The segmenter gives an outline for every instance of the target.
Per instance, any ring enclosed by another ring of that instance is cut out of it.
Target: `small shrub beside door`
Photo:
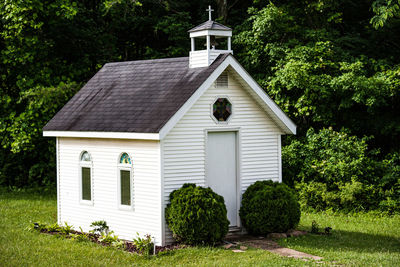
[[[200,187],[193,184],[185,184],[180,188],[170,193],[170,204],[168,204],[165,211],[166,221],[174,236],[177,241],[188,244],[214,244],[220,242],[228,232],[229,222],[227,218],[227,210],[225,206],[223,197],[215,193],[209,188]]]
[[[249,233],[257,235],[263,235],[275,232],[285,232],[296,227],[300,219],[300,206],[293,191],[285,184],[269,181],[257,181],[257,182],[248,187],[242,198],[242,205],[239,212],[242,223]]]

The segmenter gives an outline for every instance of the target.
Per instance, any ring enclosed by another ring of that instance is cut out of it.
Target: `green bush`
[[[383,162],[384,167],[387,171],[383,177],[380,181],[380,190],[382,198],[379,204],[379,207],[381,210],[390,214],[396,213],[400,213],[400,153],[393,153],[386,158]]]
[[[383,174],[383,170],[381,164],[373,159],[373,152],[368,152],[367,139],[349,135],[346,131],[337,132],[331,129],[323,129],[318,132],[311,128],[307,133],[305,139],[292,140],[290,144],[282,148],[282,154],[284,182],[291,185],[297,182],[318,182],[326,184],[328,191],[337,190],[339,182],[345,183],[353,180],[367,184],[376,183]]]
[[[365,211],[379,209],[384,212],[393,213],[400,211],[400,165],[400,153],[389,154],[384,160],[377,160],[378,152],[373,150],[369,151],[366,143],[369,138],[360,138],[350,135],[344,130],[337,132],[331,129],[323,129],[317,132],[311,128],[304,139],[291,139],[290,144],[282,148],[283,171],[285,184],[295,185],[302,208],[316,210],[324,210],[328,209],[350,211]]]
[[[327,191],[327,186],[325,183],[315,182],[310,183],[297,183],[295,187],[297,191],[298,195],[298,199],[302,209],[305,210],[315,210],[319,211],[327,209],[329,207],[338,207],[340,200],[337,194],[332,193]]]
[[[287,185],[270,181],[258,181],[249,187],[248,188],[242,198],[242,205],[240,209],[240,216],[244,227],[252,234],[267,234],[273,232],[284,232],[297,226],[300,219],[300,206],[292,190]]]
[[[184,184],[180,189],[173,191],[170,195],[170,204],[168,204],[165,211],[166,221],[174,236],[177,241],[189,244],[214,244],[220,241],[228,233],[229,222],[227,218],[227,211],[225,206],[223,197],[215,193],[209,188],[205,188],[191,184]]]
[[[298,193],[298,197],[301,207],[305,210],[322,211],[328,209],[350,211],[365,211],[373,207],[377,207],[379,196],[377,190],[375,190],[373,185],[366,185],[353,179],[352,181],[344,183],[335,183],[335,189],[328,190],[327,185],[324,183],[315,182],[301,183],[297,183],[295,187]]]

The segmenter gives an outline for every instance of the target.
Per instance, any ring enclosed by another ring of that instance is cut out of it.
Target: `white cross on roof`
[[[211,12],[215,10],[210,8],[212,7],[210,6],[209,4],[208,9],[205,10],[209,12],[209,21],[213,20],[212,19],[211,14]]]

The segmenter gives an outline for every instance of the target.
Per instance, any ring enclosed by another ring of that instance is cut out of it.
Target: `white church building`
[[[233,56],[231,45],[232,29],[210,20],[190,30],[191,48],[189,57],[110,63],[104,65],[70,101],[50,120],[43,130],[43,136],[56,137],[58,223],[70,223],[76,228],[80,226],[87,232],[92,221],[105,220],[120,238],[132,240],[137,234],[152,234],[159,246],[171,243],[173,239],[164,218],[164,211],[171,192],[188,182],[211,188],[224,197],[231,229],[240,229],[239,209],[242,195],[248,186],[259,180],[282,181],[281,144],[281,135],[296,133],[296,126],[263,90]]]

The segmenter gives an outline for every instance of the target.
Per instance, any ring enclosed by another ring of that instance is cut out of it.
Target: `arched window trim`
[[[117,196],[117,200],[118,208],[121,210],[132,211],[134,206],[134,191],[133,170],[133,160],[131,156],[128,152],[124,152],[120,153],[117,159],[117,192],[118,192]],[[128,205],[121,204],[121,171],[129,171],[130,173],[130,199],[131,203],[132,204]],[[126,153],[129,157],[131,162],[131,164],[121,163],[120,162],[122,155]]]
[[[92,162],[92,158],[90,153],[86,150],[83,150],[80,155],[80,160],[79,158],[80,162],[86,163],[84,162]],[[89,157],[89,161],[83,160],[82,161],[83,155],[86,153]]]
[[[125,166],[130,166],[132,165],[132,159],[129,153],[125,152],[124,152],[120,153],[120,154],[118,158],[118,165]],[[131,162],[131,163],[120,163],[121,161],[121,159],[124,154],[127,154]]]
[[[79,182],[78,180],[79,188],[79,200],[80,204],[93,206],[93,158],[91,154],[88,150],[84,150],[80,153],[79,158]],[[83,188],[82,181],[82,169],[85,168],[89,168],[90,170],[90,189],[91,199],[89,200],[83,199],[82,188]],[[84,153],[88,153],[89,157],[90,157],[90,161],[84,161],[83,162],[82,157]]]

